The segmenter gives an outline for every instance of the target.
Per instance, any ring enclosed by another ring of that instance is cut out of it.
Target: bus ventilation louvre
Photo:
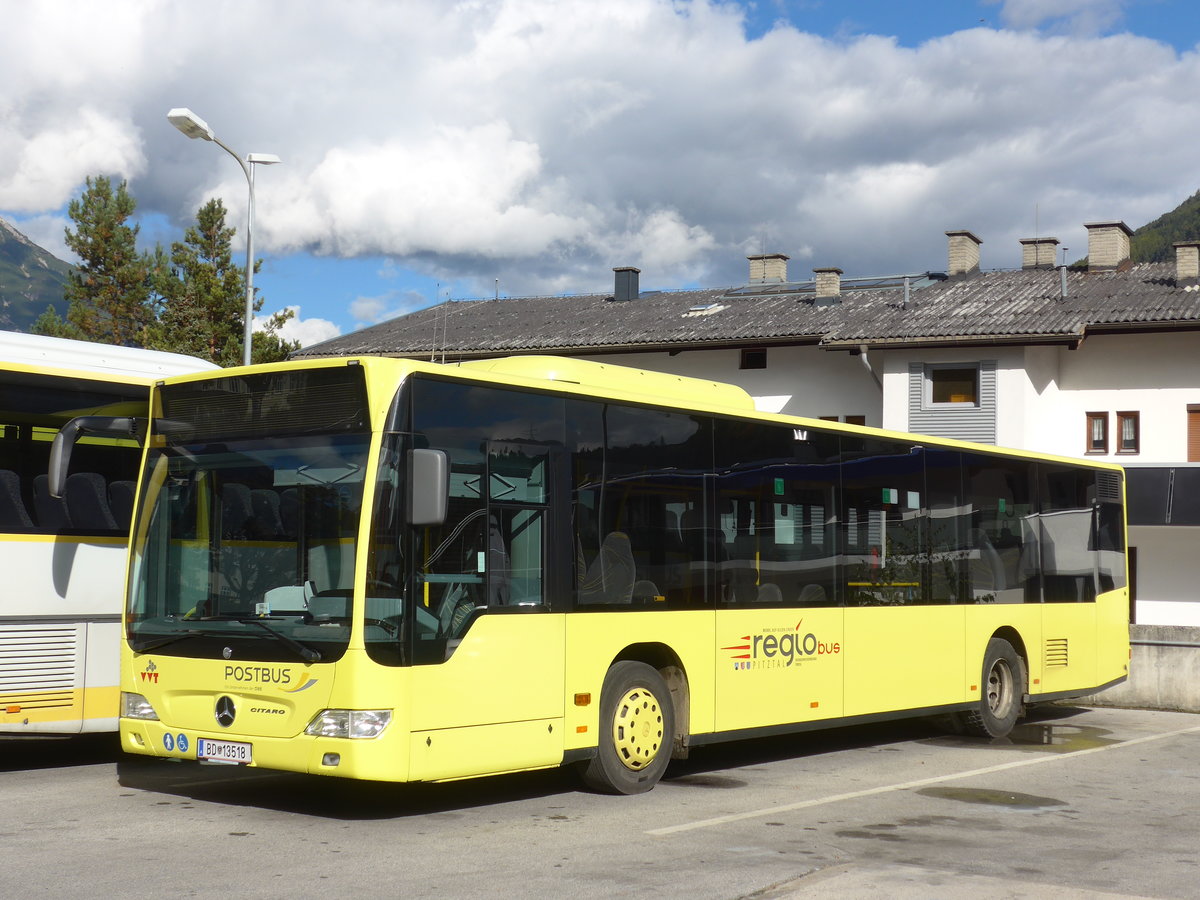
[[[1046,640],[1044,662],[1047,667],[1063,667],[1069,665],[1069,651],[1068,638],[1052,638]]]
[[[217,435],[226,439],[236,437],[274,437],[315,433],[361,432],[369,429],[367,398],[363,370],[358,364],[337,367],[245,375],[167,386],[162,392],[164,418],[172,423],[168,431],[172,440],[185,442],[205,439]]]

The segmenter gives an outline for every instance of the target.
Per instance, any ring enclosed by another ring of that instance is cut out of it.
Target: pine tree
[[[128,346],[142,346],[151,319],[149,270],[147,258],[136,249],[138,226],[127,224],[137,205],[124,180],[114,191],[109,177],[98,175],[87,179],[83,195],[69,204],[68,213],[76,228],[64,231],[67,245],[80,259],[80,265],[70,273],[65,293],[69,306],[65,321],[49,309],[32,326],[35,332]]]
[[[242,363],[245,314],[245,282],[243,268],[232,261],[231,240],[236,230],[226,225],[226,210],[221,199],[211,199],[198,210],[196,224],[186,229],[184,241],[173,243],[168,263],[165,252],[158,249],[149,267],[159,306],[157,320],[149,329],[147,347],[195,355],[226,367]],[[252,343],[252,360],[257,363],[284,359],[299,343],[281,340],[276,331],[291,314],[285,313],[271,317],[264,332],[256,333]],[[261,309],[264,300],[255,296],[254,311]],[[255,272],[262,265],[260,260],[255,262]]]

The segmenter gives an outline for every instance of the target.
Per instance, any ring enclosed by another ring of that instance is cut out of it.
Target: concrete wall
[[[1130,629],[1132,655],[1129,679],[1123,684],[1086,699],[1086,703],[1093,705],[1200,712],[1200,628],[1181,626],[1157,626],[1133,625]]]

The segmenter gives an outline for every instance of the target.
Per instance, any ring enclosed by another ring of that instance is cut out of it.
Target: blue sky
[[[1200,144],[1200,15],[1194,0],[759,0],[728,3],[706,0],[488,0],[454,5],[436,0],[346,0],[336,5],[267,0],[188,2],[1,0],[0,215],[64,258],[65,207],[91,173],[129,179],[147,244],[176,240],[206,198],[221,195],[242,232],[247,188],[239,167],[213,144],[185,139],[165,121],[169,107],[190,106],[237,152],[276,153],[284,164],[257,170],[255,247],[265,264],[256,280],[269,310],[296,307],[293,335],[310,344],[446,298],[566,293],[607,289],[614,265],[638,265],[647,289],[741,283],[750,252],[787,252],[793,279],[825,264],[859,275],[944,268],[944,230],[966,227],[982,237],[984,267],[1017,265],[1020,237],[1052,234],[1071,247],[1084,248],[1083,222],[1120,217],[1137,228],[1200,188],[1196,149]]]

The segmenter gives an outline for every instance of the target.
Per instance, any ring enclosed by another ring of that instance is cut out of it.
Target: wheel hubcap
[[[987,701],[990,711],[998,718],[1004,718],[1009,711],[1013,700],[1013,678],[1011,669],[1005,660],[997,660],[989,671],[987,687]]]
[[[638,687],[628,690],[618,702],[615,710],[612,733],[613,745],[618,757],[627,768],[637,771],[650,764],[657,756],[663,740],[663,717],[657,698],[647,689]]]

